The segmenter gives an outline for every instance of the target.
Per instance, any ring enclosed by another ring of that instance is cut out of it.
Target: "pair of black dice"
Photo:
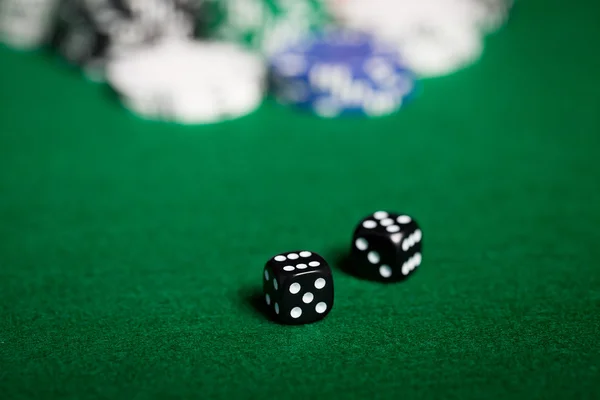
[[[277,321],[287,324],[305,324],[319,321],[328,315],[334,305],[334,283],[330,266],[323,257],[311,251],[293,251],[276,255],[266,263],[263,273],[263,291],[265,302]],[[409,216],[390,212],[378,211],[361,220],[354,231],[349,260],[349,269],[354,275],[364,278],[384,282],[398,282],[404,280],[413,274],[422,261],[422,232],[415,220]]]

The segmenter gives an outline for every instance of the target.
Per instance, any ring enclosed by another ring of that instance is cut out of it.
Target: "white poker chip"
[[[0,41],[5,43],[12,47],[19,49],[27,50],[39,48],[45,44],[49,37],[54,23],[54,18],[58,10],[59,0],[0,0]]]
[[[483,52],[483,39],[471,30],[448,23],[439,23],[405,32],[402,36],[397,38],[401,55],[409,67],[419,75],[425,77],[432,77],[448,75],[472,64],[480,58]]]
[[[475,62],[481,57],[483,50],[483,41],[486,34],[500,27],[505,20],[511,0],[371,0],[368,7],[361,0],[331,0],[333,13],[338,21],[348,27],[365,31],[395,43],[407,66],[422,78],[446,75],[461,69]]]
[[[485,34],[493,33],[501,28],[507,21],[511,10],[514,4],[514,0],[454,0],[463,4],[458,7],[463,7],[469,14],[475,16],[476,26]]]
[[[203,124],[238,118],[250,113],[259,107],[264,97],[265,89],[266,69],[264,61],[258,56],[234,44],[217,42],[206,42],[177,39],[171,39],[152,46],[138,49],[122,54],[108,62],[106,70],[106,79],[109,84],[120,96],[124,105],[135,113],[149,119],[170,121],[185,124]]]
[[[418,19],[422,21],[443,19],[451,20],[475,27],[485,32],[498,28],[505,22],[514,0],[421,0],[417,1],[409,0],[370,0],[368,6],[361,0],[328,0],[331,11],[337,20],[354,25],[366,25],[399,28]]]

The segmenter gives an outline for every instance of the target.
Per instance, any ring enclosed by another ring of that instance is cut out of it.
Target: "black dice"
[[[395,282],[403,280],[412,274],[422,261],[422,232],[415,220],[409,216],[390,212],[378,211],[359,222],[354,232],[350,259],[353,272],[357,275],[367,279],[388,282]]]
[[[286,324],[306,324],[318,321],[326,317],[332,308],[334,301],[334,290],[331,270],[327,262],[319,255],[313,252],[305,251],[295,251],[280,254],[273,257],[266,263],[263,273],[263,291],[265,302],[277,321]]]

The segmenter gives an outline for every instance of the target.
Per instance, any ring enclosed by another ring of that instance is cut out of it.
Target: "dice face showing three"
[[[331,270],[327,262],[319,255],[313,252],[305,251],[295,251],[280,254],[273,257],[266,263],[263,273],[263,292],[266,304],[279,322],[287,324],[306,324],[318,321],[326,317],[333,307],[334,295],[333,281]]]
[[[368,279],[386,282],[397,282],[405,279],[412,274],[422,261],[422,232],[417,223],[409,216],[401,214],[382,211],[378,211],[360,221],[353,235],[351,254],[352,268],[357,275]]]

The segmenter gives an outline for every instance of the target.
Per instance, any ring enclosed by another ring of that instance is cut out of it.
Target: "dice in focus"
[[[290,325],[309,324],[323,319],[328,315],[334,305],[334,288],[333,279],[330,267],[324,258],[314,252],[304,251],[294,251],[279,254],[271,258],[266,264],[263,271],[263,292],[266,304],[276,320],[281,323]]]

